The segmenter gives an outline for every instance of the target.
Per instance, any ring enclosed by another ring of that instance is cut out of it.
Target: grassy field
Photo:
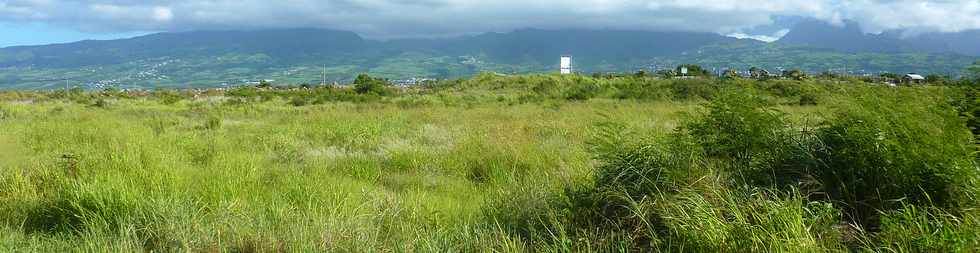
[[[976,209],[978,174],[972,135],[956,104],[965,94],[956,88],[885,88],[862,84],[776,83],[600,79],[545,76],[511,77],[479,76],[469,80],[449,81],[418,90],[363,94],[335,90],[244,90],[199,94],[160,91],[147,96],[133,96],[118,92],[84,93],[6,92],[0,97],[0,251],[55,252],[379,252],[773,251],[812,252],[839,251],[977,251],[980,226]]]

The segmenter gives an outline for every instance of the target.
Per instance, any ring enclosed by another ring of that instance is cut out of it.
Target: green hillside
[[[511,74],[551,72],[557,69],[558,55],[574,55],[577,70],[583,72],[624,72],[642,69],[671,68],[679,64],[695,63],[717,71],[732,67],[744,70],[756,66],[772,70],[798,68],[812,72],[846,68],[856,73],[899,72],[937,73],[956,76],[962,71],[960,67],[976,61],[977,57],[946,54],[910,53],[846,53],[832,50],[737,39],[706,33],[574,30],[551,31],[531,29],[453,38],[379,41],[366,40],[351,32],[311,29],[191,32],[183,33],[163,33],[122,40],[88,41],[56,45],[0,48],[0,89],[46,89],[65,86],[63,79],[85,88],[217,87],[270,79],[283,84],[321,83],[325,72],[327,81],[347,82],[362,72],[391,79],[464,77],[487,71]]]

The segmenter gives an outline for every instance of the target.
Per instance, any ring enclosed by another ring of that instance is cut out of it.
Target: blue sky
[[[91,33],[81,32],[70,29],[54,27],[41,23],[36,22],[24,23],[7,23],[0,23],[0,40],[0,47],[16,46],[21,45],[33,45],[72,42],[81,40],[92,39],[115,39],[132,37],[147,34],[146,32],[121,32]]]

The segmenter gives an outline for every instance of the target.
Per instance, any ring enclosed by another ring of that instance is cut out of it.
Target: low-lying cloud
[[[381,38],[438,36],[531,28],[555,29],[574,28],[691,31],[710,32],[770,41],[780,34],[748,34],[753,27],[771,25],[777,16],[793,16],[817,19],[839,24],[844,20],[854,20],[868,32],[900,29],[918,32],[940,31],[951,32],[980,28],[980,0],[937,1],[887,0],[764,0],[752,1],[720,0],[563,0],[486,0],[482,1],[446,0],[208,0],[0,0],[0,22],[37,22],[89,32],[178,31],[210,29],[237,29],[311,27],[352,30],[368,37]]]

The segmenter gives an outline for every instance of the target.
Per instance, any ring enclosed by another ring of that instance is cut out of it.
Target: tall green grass
[[[245,88],[222,92],[156,91],[144,96],[118,92],[4,92],[0,98],[0,251],[57,252],[326,252],[548,252],[611,251],[672,252],[788,251],[967,252],[978,249],[976,150],[957,88],[893,88],[805,81],[673,80],[640,77],[510,76],[481,75],[471,79],[438,82],[424,89],[365,94],[334,87],[295,90]]]

